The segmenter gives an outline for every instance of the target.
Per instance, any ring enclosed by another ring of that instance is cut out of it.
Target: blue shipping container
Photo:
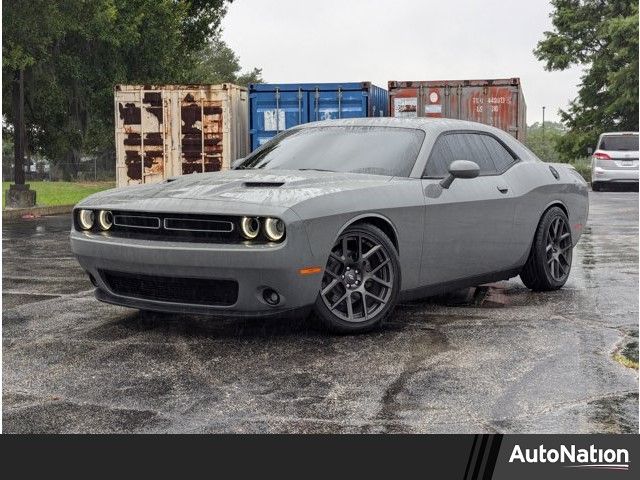
[[[388,116],[388,91],[367,82],[347,83],[289,84],[249,84],[250,146],[253,151],[279,132],[300,124],[328,119]]]

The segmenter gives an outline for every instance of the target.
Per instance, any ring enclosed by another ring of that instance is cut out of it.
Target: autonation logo
[[[543,444],[534,449],[526,448],[523,450],[520,446],[516,444],[510,456],[509,463],[519,462],[522,463],[562,463],[564,467],[573,468],[585,468],[619,470],[629,470],[629,453],[627,449],[606,449],[598,448],[591,444],[589,448],[578,448],[574,445],[567,446],[561,445],[559,449],[553,448],[545,448]]]

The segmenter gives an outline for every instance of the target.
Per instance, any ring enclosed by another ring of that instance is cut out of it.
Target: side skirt
[[[439,295],[461,289],[488,283],[509,279],[519,275],[522,267],[513,269],[461,279],[449,282],[426,286],[404,291],[400,293],[398,301],[402,302],[414,300],[431,296]]]

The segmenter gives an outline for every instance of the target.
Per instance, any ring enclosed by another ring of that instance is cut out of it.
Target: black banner
[[[636,478],[640,437],[636,435],[461,435],[335,436],[252,435],[242,436],[223,435],[201,436],[5,436],[1,438],[0,454],[4,470],[26,476],[81,473],[84,477],[115,475],[137,475],[182,478],[196,476],[243,478],[257,476],[351,478],[426,478],[475,480],[479,479]]]

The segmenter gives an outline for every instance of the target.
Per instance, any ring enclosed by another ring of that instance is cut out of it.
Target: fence
[[[47,161],[40,161],[32,162],[30,166],[25,166],[25,179],[33,181],[39,180],[58,181],[62,180],[95,181],[115,180],[115,155],[112,151],[111,153],[98,155],[90,157],[85,157],[75,166],[68,162],[58,162],[51,164]],[[14,168],[12,159],[7,161],[3,158],[2,173],[2,177],[3,181],[12,181],[14,177]]]

